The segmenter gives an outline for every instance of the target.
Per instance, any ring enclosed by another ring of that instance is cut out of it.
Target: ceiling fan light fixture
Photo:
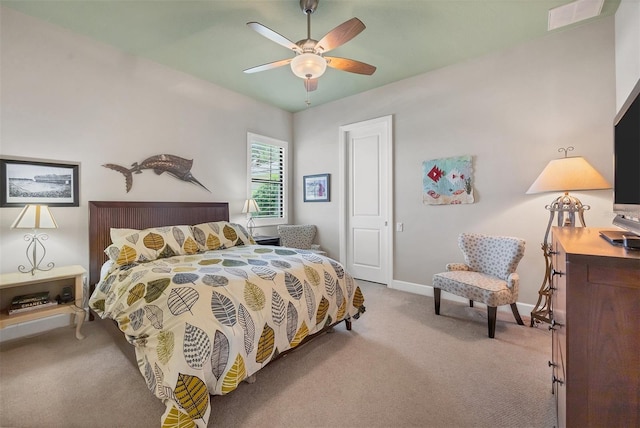
[[[297,77],[304,79],[314,79],[323,75],[327,66],[327,61],[319,55],[312,53],[303,53],[296,56],[290,63],[292,71]]]

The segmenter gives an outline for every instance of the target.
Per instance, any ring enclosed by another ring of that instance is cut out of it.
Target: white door
[[[341,178],[340,183],[342,197],[340,201],[341,260],[352,275],[356,278],[389,285],[392,277],[392,209],[391,205],[392,173],[392,117],[385,117],[340,127]]]

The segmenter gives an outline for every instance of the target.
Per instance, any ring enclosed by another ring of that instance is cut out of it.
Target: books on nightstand
[[[14,297],[8,311],[9,315],[20,313],[52,306],[58,305],[58,301],[51,301],[49,297],[49,292],[45,291],[46,292],[41,292],[28,294]]]

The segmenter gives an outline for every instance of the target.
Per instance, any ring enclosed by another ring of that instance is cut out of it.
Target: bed
[[[93,316],[113,320],[135,351],[135,359],[149,390],[166,404],[161,426],[206,426],[211,412],[210,395],[231,393],[242,381],[254,379],[255,373],[275,359],[342,321],[351,330],[351,321],[364,312],[364,297],[356,282],[338,261],[305,250],[258,245],[240,224],[229,223],[228,203],[110,202],[89,202],[90,220],[90,274],[91,294],[89,305]]]

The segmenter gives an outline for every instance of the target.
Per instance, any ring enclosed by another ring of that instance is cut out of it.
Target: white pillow
[[[113,261],[109,259],[102,265],[100,272],[100,283],[110,272],[110,271],[114,264],[114,261]]]

